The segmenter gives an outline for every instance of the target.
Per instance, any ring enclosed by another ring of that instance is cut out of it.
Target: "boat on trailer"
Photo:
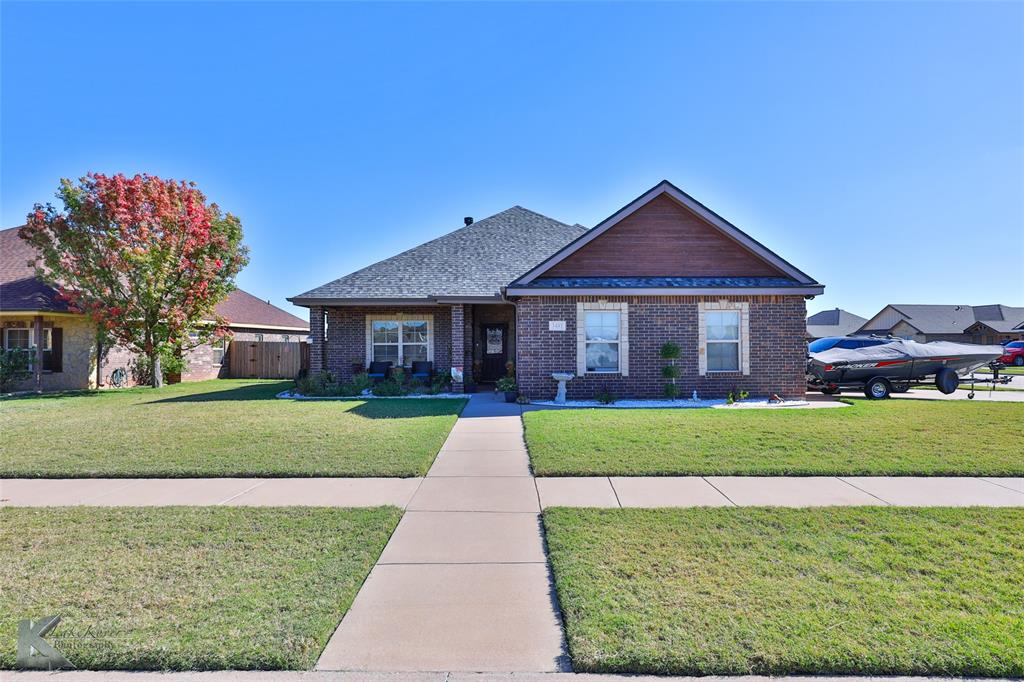
[[[966,344],[940,341],[924,343],[894,338],[890,343],[853,349],[834,348],[821,352],[808,354],[808,386],[828,394],[835,394],[844,389],[862,389],[868,398],[879,399],[886,398],[893,392],[903,392],[915,384],[934,382],[939,391],[949,394],[958,389],[960,378],[983,366],[992,365],[998,381],[998,364],[994,361],[1004,353],[1002,346]]]

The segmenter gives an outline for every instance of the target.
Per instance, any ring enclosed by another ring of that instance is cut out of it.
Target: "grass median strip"
[[[1020,677],[1024,673],[1024,513],[1019,509],[887,508],[612,510],[554,508],[543,513],[549,548],[573,666],[576,671],[701,675],[764,674],[919,675]]]
[[[454,424],[465,402],[452,399],[384,399],[341,401],[295,401],[274,399],[277,393],[293,385],[291,381],[217,380],[173,385],[161,389],[141,388],[0,400],[0,477],[187,477],[268,476],[407,477],[424,475]]]
[[[910,400],[870,401],[859,399],[849,408],[825,409],[730,410],[726,409],[604,409],[535,411],[524,414],[525,434],[535,474],[542,476],[751,475],[961,475],[1020,476],[1024,471],[1024,461],[1016,445],[1024,415],[1024,403],[914,401]]]
[[[6,551],[0,570],[0,668],[13,668],[17,621],[60,614],[63,620],[48,638],[79,669],[205,670],[212,669],[311,669],[402,516],[397,508],[350,509],[286,508],[247,509],[203,508],[98,509],[94,508],[0,509],[0,544]]]

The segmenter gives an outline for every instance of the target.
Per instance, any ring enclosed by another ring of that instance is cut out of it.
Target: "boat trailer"
[[[968,399],[974,399],[975,395],[975,384],[986,384],[991,385],[990,392],[999,384],[1009,384],[1012,380],[1012,375],[1005,375],[1000,377],[999,372],[1007,366],[997,361],[993,361],[987,364],[993,375],[989,378],[977,378],[975,372],[972,372],[970,378],[970,386],[968,395]]]

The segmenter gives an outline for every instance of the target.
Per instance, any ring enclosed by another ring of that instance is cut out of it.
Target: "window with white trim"
[[[734,372],[740,370],[740,311],[736,310],[710,311],[705,312],[706,334],[707,372]]]
[[[592,374],[618,374],[625,377],[629,375],[628,303],[622,302],[610,302],[601,300],[594,302],[577,302],[576,332],[577,336],[577,375]]]
[[[382,361],[391,362],[396,366],[410,366],[415,361],[426,361],[431,359],[430,337],[432,332],[430,320],[426,318],[410,319],[372,319],[369,324],[370,350],[369,361],[381,362]]]
[[[620,313],[616,311],[585,311],[585,347],[586,371],[597,373],[615,373],[619,371],[619,358],[620,352],[619,345]]]
[[[35,349],[36,347],[34,329],[27,327],[6,327],[4,331],[4,348],[8,350],[19,349],[28,351],[29,370],[33,370],[36,357]],[[52,352],[52,329],[47,327],[42,329],[43,336],[44,370],[47,366],[47,360],[45,355]]]

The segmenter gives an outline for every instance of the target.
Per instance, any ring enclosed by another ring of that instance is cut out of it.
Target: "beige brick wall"
[[[63,335],[62,372],[44,372],[42,376],[42,391],[53,391],[83,389],[95,387],[95,340],[93,326],[86,318],[78,316],[54,316],[43,315],[43,327],[61,328]],[[32,314],[23,316],[4,316],[2,323],[4,327],[33,327],[35,318]],[[35,390],[36,386],[34,377],[19,383],[14,390]]]

